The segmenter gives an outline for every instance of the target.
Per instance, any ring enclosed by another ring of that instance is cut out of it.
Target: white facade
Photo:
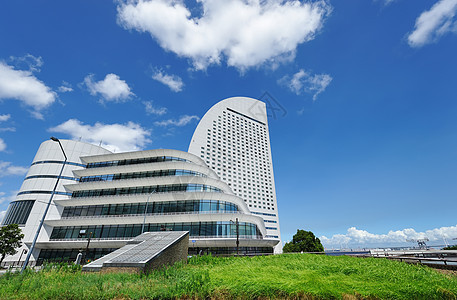
[[[196,155],[203,159],[210,168],[214,170],[221,180],[228,184],[236,195],[242,198],[252,213],[263,218],[267,232],[266,237],[280,241],[280,232],[277,203],[271,151],[267,115],[265,103],[255,99],[244,97],[233,97],[221,101],[213,106],[200,121],[195,131],[189,146],[188,152]],[[275,248],[275,252],[282,252],[281,243]]]
[[[21,255],[23,249],[28,249],[27,245],[31,245],[37,229],[56,182],[58,176],[63,165],[64,159],[59,143],[49,140],[42,143],[39,148],[15,200],[11,203],[3,220],[1,225],[6,225],[12,223],[18,223],[24,234],[23,245],[18,251],[16,255],[7,257],[4,261],[17,261]],[[77,182],[72,171],[82,169],[84,165],[79,157],[89,155],[110,153],[110,151],[94,145],[82,142],[67,140],[61,140],[62,145],[68,158],[51,205],[47,214],[47,219],[59,218],[63,208],[55,204],[57,201],[69,198],[69,193],[65,190],[64,185]],[[44,224],[39,236],[38,241],[49,240],[50,235],[52,230],[51,226]],[[34,256],[38,256],[39,250],[34,253]],[[22,255],[21,261],[25,259],[25,255]],[[14,206],[16,206],[15,212],[12,211]]]
[[[144,231],[155,231],[165,229],[190,231],[189,252],[209,251],[217,254],[233,253],[236,246],[236,221],[239,221],[240,253],[259,253],[271,250],[278,243],[277,239],[268,238],[263,219],[259,216],[251,214],[246,203],[239,197],[235,195],[227,184],[220,180],[216,173],[209,168],[202,159],[186,152],[164,149],[119,153],[114,154],[100,147],[78,142],[61,140],[70,163],[65,168],[55,195],[31,259],[32,263],[38,259],[69,258],[86,247],[88,234],[91,233],[90,251],[97,257],[124,245],[130,239]],[[25,248],[29,248],[62,165],[63,156],[57,142],[47,141],[42,144],[34,160],[16,200],[10,204],[10,208],[19,200],[33,200],[33,206],[25,224],[21,224],[25,237]],[[9,208],[3,223],[16,220],[23,215],[12,215]],[[18,260],[22,248],[17,255],[5,258],[4,262],[10,263]],[[87,233],[82,237],[81,232]]]

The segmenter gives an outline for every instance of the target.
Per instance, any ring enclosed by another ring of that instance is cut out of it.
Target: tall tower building
[[[233,97],[221,101],[213,106],[200,121],[193,135],[188,152],[198,156],[204,160],[208,166],[214,170],[221,180],[227,183],[235,194],[243,199],[252,214],[261,216],[264,220],[267,231],[266,237],[280,240],[280,232],[276,194],[266,108],[266,104],[256,99],[244,97]],[[279,243],[274,252],[281,252],[281,243]]]

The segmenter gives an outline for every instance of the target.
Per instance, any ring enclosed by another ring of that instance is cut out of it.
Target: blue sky
[[[198,1],[159,0],[149,1],[4,1],[0,6],[0,209],[3,213],[22,183],[25,172],[40,143],[52,136],[80,139],[119,151],[161,148],[173,148],[186,151],[193,131],[202,115],[218,101],[233,96],[261,97],[267,92],[285,112],[269,120],[282,237],[288,241],[298,228],[309,230],[320,236],[327,247],[361,247],[404,244],[405,239],[428,237],[432,244],[443,244],[443,236],[450,242],[457,237],[455,213],[457,206],[457,59],[457,0],[403,0],[305,1],[202,0]]]

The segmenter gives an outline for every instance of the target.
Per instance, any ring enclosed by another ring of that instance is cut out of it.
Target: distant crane
[[[418,239],[411,239],[407,240],[407,242],[411,242],[419,244],[418,245],[419,249],[427,249],[426,241],[427,243],[429,240],[429,239],[425,237],[426,238]]]

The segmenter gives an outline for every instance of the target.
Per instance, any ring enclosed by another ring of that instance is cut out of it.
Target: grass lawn
[[[0,299],[127,299],[202,298],[247,299],[260,298],[264,299],[275,298],[324,299],[457,299],[457,277],[443,274],[424,266],[408,264],[384,259],[348,257],[344,256],[334,257],[321,255],[299,254],[286,254],[264,257],[239,257],[219,258],[207,256],[191,258],[187,264],[180,264],[145,275],[118,273],[105,274],[91,273],[83,273],[73,268],[48,268],[37,273],[29,271],[22,275],[9,273],[0,277]]]

